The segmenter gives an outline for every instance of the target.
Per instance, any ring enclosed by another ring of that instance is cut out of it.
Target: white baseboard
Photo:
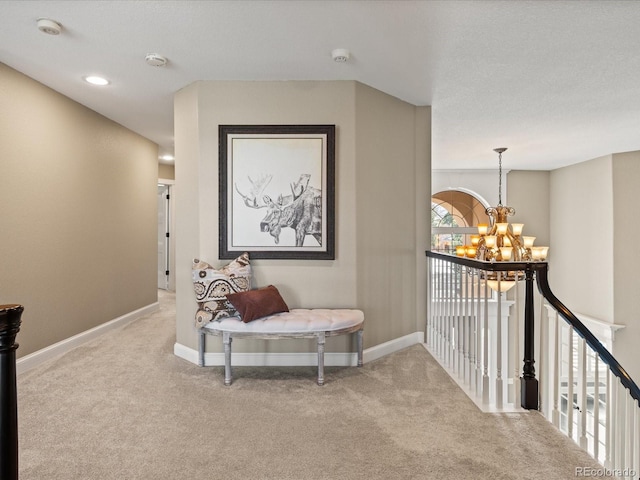
[[[419,331],[386,342],[364,350],[364,363],[369,362],[398,351],[416,344],[420,344],[424,342],[424,332]]]
[[[155,302],[146,306],[131,312],[73,336],[37,351],[20,358],[16,362],[16,370],[18,375],[31,369],[50,359],[57,357],[103,334],[108,331],[122,326],[136,319],[153,312],[159,310],[159,303]]]
[[[317,352],[301,353],[270,353],[254,352],[248,353],[234,352],[232,356],[232,365],[237,366],[317,366]],[[424,343],[424,332],[415,332],[415,333],[404,336],[364,350],[363,355],[365,363],[369,362],[413,345]],[[326,352],[325,357],[325,366],[357,366],[357,353],[338,353]],[[178,343],[174,343],[174,354],[179,357],[197,365],[198,361],[198,351]],[[205,366],[224,366],[224,353],[205,352]]]

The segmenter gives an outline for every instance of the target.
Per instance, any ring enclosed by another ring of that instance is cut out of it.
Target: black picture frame
[[[219,125],[219,259],[232,259],[247,251],[252,259],[290,259],[335,260],[335,125]]]

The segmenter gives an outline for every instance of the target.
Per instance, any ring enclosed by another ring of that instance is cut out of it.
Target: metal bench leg
[[[324,362],[325,340],[325,333],[321,331],[318,335],[317,344],[318,342],[318,373],[317,384],[321,386],[324,384]]]
[[[197,333],[199,333],[198,346],[199,351],[199,355],[198,366],[203,367],[205,363],[204,364],[205,346],[205,333],[201,330]]]
[[[229,386],[232,382],[231,365],[231,345],[232,339],[229,333],[225,332],[223,335],[223,339],[225,358],[225,377],[224,382],[225,386]]]
[[[362,368],[363,364],[363,329],[357,331],[357,366]]]

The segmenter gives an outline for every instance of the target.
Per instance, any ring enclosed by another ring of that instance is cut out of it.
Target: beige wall
[[[613,154],[612,171],[613,197],[613,214],[614,236],[611,248],[613,253],[614,283],[613,293],[614,299],[614,319],[616,323],[624,324],[625,328],[617,333],[613,345],[613,354],[636,382],[640,386],[640,353],[638,349],[640,342],[640,302],[638,272],[640,272],[640,257],[634,253],[634,245],[640,238],[640,222],[638,222],[638,187],[640,183],[640,152]]]
[[[175,179],[175,169],[174,165],[164,164],[159,163],[158,166],[158,178],[161,179],[167,180],[171,180]]]
[[[523,235],[536,236],[535,245],[544,246],[550,246],[550,225],[549,221],[550,209],[550,171],[519,171],[513,170],[508,173],[508,205],[514,208],[516,212],[514,216],[508,218],[511,223],[524,223]],[[549,259],[554,255],[551,249]]]
[[[610,322],[614,319],[613,274],[613,245],[614,233],[613,215],[612,157],[610,155],[552,171],[550,187],[550,224],[551,234],[550,265],[550,284],[556,295],[571,310]]]
[[[0,191],[0,303],[19,303],[25,306],[22,327],[18,337],[20,357],[33,352],[156,301],[156,211],[157,145],[0,63],[0,177],[2,184]]]
[[[640,236],[640,226],[637,221],[637,193],[640,182],[640,152],[629,152],[609,155],[551,172],[551,220],[553,255],[550,262],[552,287],[557,295],[571,310],[612,323],[626,325],[615,336],[612,353],[637,383],[640,379],[640,354],[637,347],[640,341],[640,302],[637,291],[640,262],[632,253],[634,244]]]
[[[427,108],[417,108],[362,84],[356,84],[356,209],[353,217],[357,227],[357,277],[358,295],[357,302],[367,313],[367,345],[377,345],[419,330],[416,325],[417,302],[426,304],[426,282],[418,294],[416,287],[418,269],[426,273],[426,259],[424,252],[429,246],[425,243],[417,245],[417,226],[427,229],[416,221],[416,214],[425,219],[429,217],[430,203],[416,201],[417,189],[430,184],[430,175],[423,170],[417,176],[417,164],[430,165],[430,148],[423,144],[417,153],[416,138],[429,136],[430,123],[423,122],[419,132],[416,128],[416,115],[430,116]],[[416,255],[418,249],[423,251],[417,262]]]
[[[416,274],[416,242],[428,238],[428,232],[416,233],[416,196],[428,192],[430,163],[429,108],[419,109],[351,81],[311,82],[198,82],[177,93],[175,103],[176,176],[177,302],[177,343],[194,349],[198,346],[192,318],[196,308],[190,273],[191,259],[197,257],[216,265],[227,263],[218,259],[218,124],[336,124],[336,259],[332,261],[253,260],[255,286],[276,284],[290,307],[358,307],[364,309],[367,320],[365,347],[416,331],[416,285],[423,279]],[[242,341],[233,346],[236,351],[291,351],[313,349],[311,344],[301,346],[299,342],[278,342]],[[336,337],[327,342],[327,351],[348,351],[353,347],[347,337]],[[209,342],[208,351],[221,351],[220,342]],[[391,305],[384,305],[369,289],[384,297]],[[417,124],[425,138],[416,139]],[[403,303],[395,316],[393,307]],[[423,255],[427,245],[419,245]],[[418,142],[420,146],[419,160],[416,152]],[[370,142],[381,148],[370,148]]]

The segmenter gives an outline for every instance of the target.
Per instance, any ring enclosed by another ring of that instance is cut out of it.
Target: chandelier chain
[[[499,198],[498,205],[502,207],[502,199],[501,201],[502,195],[502,160],[501,155],[502,157],[502,152],[499,152]]]

